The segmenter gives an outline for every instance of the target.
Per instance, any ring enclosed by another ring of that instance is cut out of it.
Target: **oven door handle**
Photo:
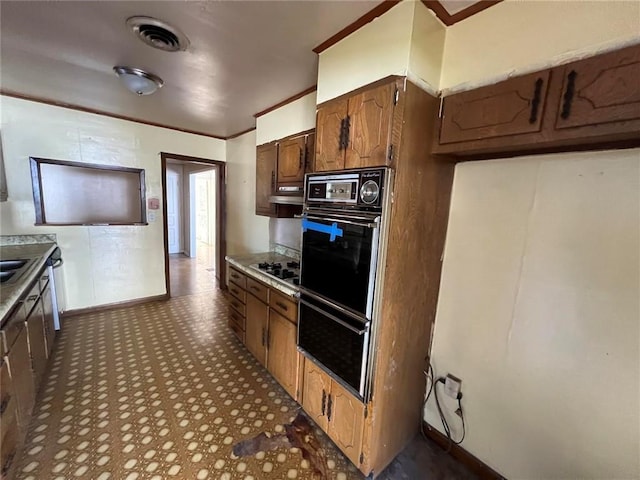
[[[366,333],[369,327],[369,322],[366,323],[364,329],[359,329],[353,326],[333,315],[321,309],[314,305],[307,302],[300,298],[300,303],[301,303],[318,312],[336,322],[344,327],[360,336]]]
[[[313,220],[329,222],[343,223],[348,224],[365,227],[372,228],[379,228],[379,223],[364,222],[360,222],[341,218],[323,217],[309,215],[305,214],[305,215],[296,216],[295,218],[299,218]]]

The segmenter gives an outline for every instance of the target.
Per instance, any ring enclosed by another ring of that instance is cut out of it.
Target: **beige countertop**
[[[0,246],[0,260],[19,259],[23,259],[30,260],[30,263],[24,267],[15,280],[0,284],[0,324],[3,324],[6,318],[13,308],[25,293],[30,285],[37,277],[46,260],[56,248],[56,244],[52,242],[45,243],[21,244]]]
[[[266,262],[276,262],[284,263],[294,261],[298,261],[298,259],[277,253],[273,252],[265,252],[252,254],[226,256],[225,258],[229,264],[246,274],[270,286],[291,297],[297,297],[299,292],[297,286],[291,284],[277,279],[271,276],[249,267],[249,265]]]

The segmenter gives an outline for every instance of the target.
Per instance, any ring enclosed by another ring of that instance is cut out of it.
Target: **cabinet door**
[[[55,339],[55,332],[52,300],[50,287],[48,285],[41,295],[42,300],[44,329],[46,349],[46,357],[50,359]]]
[[[17,402],[18,421],[22,429],[28,428],[28,421],[35,399],[35,390],[30,358],[29,354],[28,337],[27,329],[23,327],[10,350],[6,358],[8,362],[11,379]]]
[[[544,107],[547,94],[550,70],[510,79],[496,84],[448,96],[443,99],[440,138],[439,144],[452,143],[528,133],[539,132],[541,128]]]
[[[567,65],[563,70],[563,88],[556,119],[556,129],[569,128],[640,119],[640,46],[634,46]]]
[[[351,169],[386,165],[389,154],[392,120],[396,88],[394,83],[375,88],[355,95],[349,98],[348,109],[349,139],[346,151],[345,168]]]
[[[313,173],[315,165],[315,157],[316,149],[315,140],[316,136],[315,133],[311,133],[306,136],[306,148],[305,156],[306,154],[305,167],[305,173]]]
[[[247,295],[245,327],[245,344],[248,350],[264,365],[266,365],[266,342],[268,315],[269,307],[253,296],[254,295]]]
[[[328,414],[328,426],[327,433],[340,449],[355,465],[359,465],[360,461],[359,457],[361,452],[363,428],[364,422],[364,404],[346,390],[336,382],[332,382],[331,389],[331,396],[327,406]]]
[[[278,313],[271,309],[269,315],[267,368],[288,393],[294,398],[296,397],[298,371],[297,370],[298,355],[296,346],[297,336],[297,330],[296,325]]]
[[[263,145],[257,147],[256,154],[256,215],[276,216],[276,205],[269,201],[270,197],[274,195],[276,182],[277,146],[275,142]]]
[[[309,416],[326,432],[327,426],[327,418],[326,414],[327,404],[330,392],[331,381],[327,374],[315,365],[313,361],[305,357],[304,364],[304,373],[302,399],[302,406]]]
[[[35,390],[38,391],[39,384],[47,364],[47,350],[43,318],[43,313],[41,300],[39,299],[26,321],[27,327],[29,343],[29,350],[35,382]]]
[[[280,143],[278,149],[278,165],[277,184],[293,185],[297,184],[301,186],[304,178],[305,168],[305,136],[299,137],[287,140]]]
[[[344,169],[345,163],[345,154],[343,146],[341,144],[341,127],[343,122],[346,118],[348,111],[348,100],[345,98],[331,101],[324,104],[317,109],[315,153],[315,158],[314,171],[318,172]]]

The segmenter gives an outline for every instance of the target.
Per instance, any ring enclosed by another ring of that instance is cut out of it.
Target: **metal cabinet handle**
[[[249,288],[254,291],[258,292],[260,289],[257,287],[253,285],[252,284]]]
[[[275,191],[275,171],[272,171],[271,178],[271,185],[272,191]]]
[[[265,346],[266,342],[266,330],[263,326],[262,331],[262,340],[261,342],[262,346]]]
[[[43,281],[49,280],[49,275],[45,275],[41,277],[41,280],[45,280]]]
[[[304,149],[300,149],[299,158],[299,169],[302,169],[303,165]]]
[[[38,299],[38,295],[32,295],[28,297],[27,298],[26,300],[30,302],[34,302]]]
[[[233,288],[230,289],[232,293],[239,294],[238,290]]]
[[[572,103],[575,92],[575,84],[577,73],[574,69],[567,75],[567,86],[564,94],[563,101],[563,105],[560,117],[563,119],[568,119],[570,115],[571,111]]]
[[[275,304],[279,307],[286,311],[288,310],[288,307],[284,304],[282,302],[276,301]]]
[[[322,416],[326,415],[325,414],[326,404],[326,392],[323,388],[322,393],[322,402],[321,406]]]
[[[532,124],[536,123],[538,116],[538,111],[541,100],[542,87],[544,82],[543,82],[542,78],[538,78],[535,83],[535,86],[533,98],[531,102],[531,110],[530,114],[529,123]]]
[[[328,421],[331,421],[332,411],[332,397],[331,393],[328,397],[328,401],[327,412]]]

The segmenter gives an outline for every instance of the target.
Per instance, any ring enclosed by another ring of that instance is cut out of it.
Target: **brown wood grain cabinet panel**
[[[231,281],[228,287],[231,294],[233,296],[237,299],[244,304],[246,304],[246,294],[245,290],[244,290],[238,286],[233,284]]]
[[[289,298],[273,290],[272,289],[269,301],[270,307],[295,324],[297,324],[297,303],[293,301]]]
[[[364,419],[364,405],[337,382],[332,380],[330,400],[328,406],[328,428],[327,433],[345,455],[356,465],[360,464],[360,455],[361,451]]]
[[[305,173],[314,173],[316,147],[315,142],[316,137],[315,133],[311,133],[306,136],[306,143],[305,147],[306,151]]]
[[[10,424],[16,417],[16,402],[15,395],[9,371],[8,362],[3,362],[0,368],[0,438],[4,438]]]
[[[268,323],[269,307],[258,299],[252,295],[247,295],[247,313],[245,319],[245,344],[247,348],[258,360],[262,364],[266,366],[266,353],[267,351],[266,342]]]
[[[246,305],[234,297],[233,297],[229,299],[229,303],[231,307],[243,317],[245,317],[246,313]]]
[[[3,480],[13,478],[17,462],[18,464],[17,451],[23,437],[20,431],[20,427],[15,418],[13,419],[8,419],[5,435],[0,440],[0,466],[1,472],[0,476]]]
[[[284,141],[279,143],[277,185],[302,185],[304,179],[306,155],[305,136],[301,136]]]
[[[248,277],[247,280],[247,289],[248,293],[249,293],[265,303],[268,303],[269,299],[269,288],[265,285],[253,279]]]
[[[297,326],[273,310],[270,310],[269,317],[268,342],[268,353],[267,368],[288,393],[294,398],[296,397],[298,370],[298,356],[296,343],[297,341]]]
[[[43,317],[42,301],[38,300],[36,305],[27,319],[27,324],[29,344],[29,350],[35,382],[35,391],[37,392],[43,374],[47,363],[47,348],[46,344]]]
[[[330,393],[331,385],[330,377],[313,362],[305,357],[304,366],[304,374],[302,398],[302,405],[304,409],[317,425],[325,431],[327,430],[327,407],[328,397]]]
[[[242,273],[234,268],[230,268],[229,271],[229,280],[234,283],[241,288],[244,289],[246,288],[246,281],[247,277]]]
[[[21,429],[26,429],[34,403],[35,397],[35,384],[31,366],[31,360],[29,354],[28,335],[27,328],[22,328],[5,359],[8,361],[9,368],[13,387],[16,395],[18,415],[18,421]]]
[[[317,108],[316,132],[316,144],[314,171],[318,172],[344,169],[345,161],[345,153],[340,141],[342,121],[346,118],[348,111],[348,98],[341,98],[333,101],[327,102]]]
[[[41,296],[43,309],[43,320],[45,337],[46,353],[47,358],[50,358],[52,352],[55,339],[55,331],[53,309],[50,287],[48,285],[42,292]]]
[[[442,109],[442,120],[440,134],[440,143],[450,143],[535,132],[540,131],[549,81],[550,70],[510,79],[496,84],[444,97]]]
[[[565,66],[562,73],[563,79],[562,95],[558,106],[555,127],[559,129],[570,128],[640,119],[640,45],[573,63]]]
[[[393,111],[395,95],[395,83],[378,86],[370,90],[362,92],[351,97],[348,102],[349,142],[346,149],[345,164],[346,169],[380,166],[386,165],[389,155]]]
[[[276,172],[278,152],[277,144],[274,142],[264,145],[258,146],[256,152],[256,215],[274,216],[277,214],[276,205],[269,201],[271,196],[275,194],[276,184]]]

